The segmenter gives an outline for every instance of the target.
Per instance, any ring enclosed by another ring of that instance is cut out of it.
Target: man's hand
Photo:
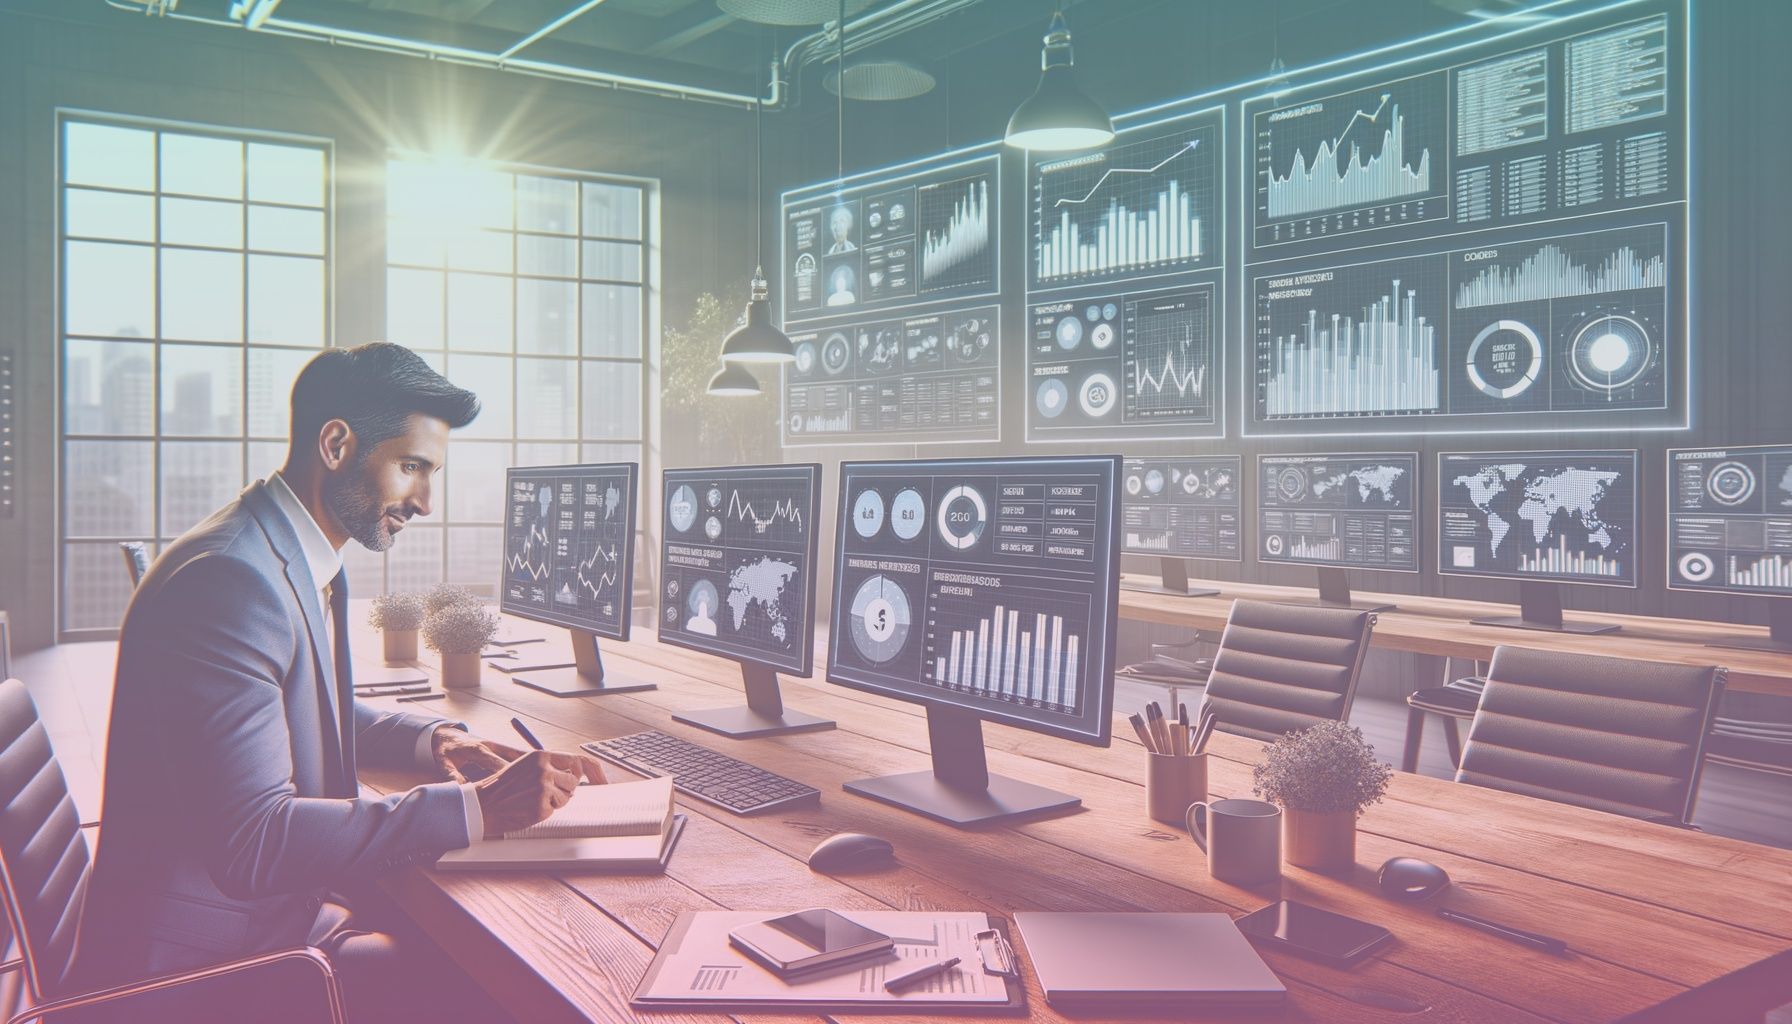
[[[539,823],[569,801],[583,774],[581,761],[591,760],[580,755],[548,751],[529,751],[494,774],[475,784],[475,792],[480,803],[486,838],[494,838]]]
[[[435,729],[431,737],[432,753],[436,766],[446,778],[459,783],[473,782],[494,775],[523,755],[524,751],[491,741],[474,738],[459,728],[443,726]]]

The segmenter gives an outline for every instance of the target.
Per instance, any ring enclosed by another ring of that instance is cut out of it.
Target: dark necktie
[[[326,588],[332,623],[338,716],[337,724],[343,758],[344,784],[346,792],[340,795],[352,797],[358,794],[353,722],[353,688],[347,624],[348,592],[346,569],[342,569]]]

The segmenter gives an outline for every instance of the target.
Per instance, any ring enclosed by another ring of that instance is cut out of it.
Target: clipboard
[[[754,994],[730,989],[731,971],[756,972],[753,980],[775,977],[727,946],[725,934],[731,928],[781,912],[684,911],[673,923],[630,998],[630,1007],[639,1010],[750,1013],[890,1013],[914,1016],[955,1015],[1002,1016],[1024,1015],[1027,1009],[1026,992],[1011,941],[1011,923],[995,914],[985,914],[972,939],[976,952],[966,955],[955,972],[976,972],[976,982],[1002,985],[1003,999],[963,999],[925,984],[899,994],[887,993],[880,984],[867,984],[852,995]],[[940,915],[928,912],[842,911],[852,916],[900,917],[912,921],[917,929],[933,928]],[[674,971],[690,975],[693,964],[698,964],[696,978],[679,984],[672,976]],[[845,978],[874,968],[847,966],[837,975]],[[667,990],[679,990],[675,996],[664,995]]]

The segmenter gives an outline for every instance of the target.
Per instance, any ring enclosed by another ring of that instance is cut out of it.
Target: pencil
[[[1129,716],[1129,720],[1140,740],[1148,752],[1157,753],[1151,736],[1144,720],[1139,714],[1133,714]]]

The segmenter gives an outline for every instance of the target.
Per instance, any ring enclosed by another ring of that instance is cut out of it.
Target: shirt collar
[[[320,592],[329,584],[342,569],[341,553],[333,546],[311,515],[279,473],[274,471],[267,479],[266,488],[276,505],[287,518],[299,540],[315,585]]]

